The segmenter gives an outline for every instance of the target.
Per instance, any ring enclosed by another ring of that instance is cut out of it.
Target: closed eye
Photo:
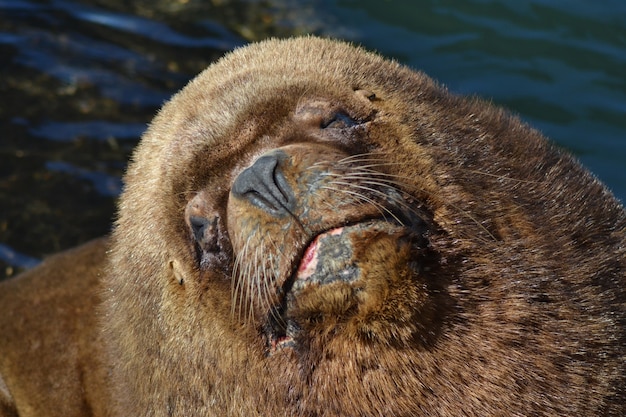
[[[319,126],[323,129],[343,129],[352,127],[361,123],[352,118],[344,112],[338,112],[333,114],[331,118],[323,121]]]

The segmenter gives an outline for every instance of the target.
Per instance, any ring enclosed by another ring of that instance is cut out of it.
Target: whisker
[[[231,304],[231,313],[234,318],[235,309],[238,309],[238,321],[241,321],[243,298],[243,284],[245,280],[247,272],[242,267],[243,260],[247,257],[247,255],[251,237],[248,238],[241,251],[237,255],[234,264],[231,282],[231,295],[233,300]],[[249,264],[246,264],[245,267],[246,269]]]
[[[254,254],[253,258],[254,262],[251,264],[250,273],[247,277],[247,281],[246,292],[244,300],[247,303],[245,304],[246,310],[246,322],[249,323],[253,321],[254,311],[251,301],[254,297],[255,285],[255,277],[258,276],[259,264],[258,254],[259,252],[259,246],[254,247]]]
[[[273,257],[274,256],[270,255],[270,267],[272,272],[271,275],[271,286],[270,284],[270,280],[265,280],[265,291],[266,305],[265,309],[270,311],[271,317],[281,326],[285,327],[286,325],[282,317],[278,313],[277,309],[272,307],[272,303],[269,297],[275,282],[277,282],[278,278],[277,273],[279,270],[274,263]],[[278,261],[278,266],[280,263]]]
[[[250,277],[251,269],[254,264],[254,259],[245,264],[241,277],[241,285],[239,295],[239,321],[245,321],[245,316],[247,315],[248,307],[245,301],[248,294],[248,284]],[[248,253],[250,238],[249,238],[246,243],[244,255],[244,259],[248,258]]]
[[[243,314],[244,321],[249,322],[250,318],[251,311],[250,305],[247,301],[251,299],[252,295],[253,285],[252,278],[255,271],[258,267],[257,249],[255,247],[253,255],[251,252],[252,258],[246,266],[246,272],[242,295],[241,302],[244,309]]]
[[[417,189],[408,182],[402,182],[395,180],[380,178],[378,179],[382,182],[377,186],[388,186],[393,188],[402,194],[404,188],[411,195],[410,191],[414,191],[428,195],[432,195],[433,194],[424,189]],[[469,219],[479,227],[493,240],[497,240],[493,234],[473,216],[465,210],[450,202],[446,202],[446,204]],[[358,170],[345,175],[334,173],[331,176],[347,179],[353,179],[362,183],[370,183],[373,185],[377,185],[370,181],[364,181],[361,179],[367,176],[364,172],[360,174]],[[375,174],[382,177],[387,176],[401,180],[402,179],[409,181],[413,179],[408,177],[399,175],[380,173]],[[393,199],[394,202],[401,205],[415,214],[419,216],[419,213],[409,206],[404,201],[397,199]],[[345,186],[356,187],[352,182],[342,182],[335,180],[331,181]],[[390,197],[383,192],[374,188],[370,190],[386,197]]]
[[[273,270],[272,263],[272,256],[271,253],[265,257],[264,256],[263,263],[262,274],[256,277],[258,290],[259,291],[258,298],[261,304],[263,311],[270,311],[274,310],[271,308],[272,302],[270,298],[270,289],[276,280]],[[268,252],[264,244],[261,251],[261,254],[266,254]],[[273,242],[270,238],[269,243],[273,245]]]
[[[344,189],[337,189],[333,188],[333,190],[343,193],[348,194],[355,197],[359,200],[370,204],[376,208],[381,214],[384,217],[386,213],[395,219],[399,224],[404,225],[404,223],[399,219],[397,217],[393,212],[377,201],[366,196],[361,193]],[[324,186],[323,188],[331,189]]]
[[[414,209],[404,202],[398,198],[393,197],[382,191],[378,189],[348,182],[338,181],[333,181],[333,183],[344,185],[349,187],[367,191],[383,197],[387,200],[390,200],[408,210],[419,216],[418,212],[414,211]],[[400,224],[405,224],[397,218],[390,210],[386,209],[386,211],[394,217]],[[386,184],[374,183],[375,185],[386,186]],[[378,203],[378,204],[382,206],[382,203]],[[393,188],[393,190],[398,191]]]
[[[543,182],[539,181],[532,181],[509,177],[505,175],[501,175],[484,172],[476,170],[466,170],[469,172],[480,175],[492,177],[497,179],[515,182],[526,184],[540,184]]]
[[[361,162],[371,160],[385,161],[381,154],[377,153],[367,152],[369,153],[365,153],[355,154],[349,155],[336,162],[340,164],[356,162]]]

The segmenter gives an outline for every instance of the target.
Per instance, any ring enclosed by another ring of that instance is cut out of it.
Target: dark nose
[[[281,161],[286,159],[287,155],[281,151],[276,151],[259,157],[252,165],[241,172],[236,179],[232,187],[231,192],[236,197],[246,199],[255,206],[260,208],[270,214],[277,217],[283,216],[289,213],[293,212],[295,201],[294,193],[286,178],[281,166]]]

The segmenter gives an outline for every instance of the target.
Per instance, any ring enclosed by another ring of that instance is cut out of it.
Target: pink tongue
[[[297,278],[301,279],[305,279],[311,276],[316,271],[318,260],[318,254],[319,240],[327,236],[341,234],[344,228],[343,227],[339,227],[317,236],[307,248],[299,265],[297,273]]]

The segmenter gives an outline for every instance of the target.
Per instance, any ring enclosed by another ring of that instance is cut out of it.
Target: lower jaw
[[[304,291],[310,295],[312,291],[326,287],[334,283],[344,283],[349,285],[358,281],[362,278],[362,272],[359,264],[365,261],[358,258],[362,249],[382,236],[395,238],[409,234],[406,227],[383,220],[371,220],[352,225],[334,228],[317,236],[306,249],[297,270],[286,287],[285,296],[282,306],[269,315],[268,324],[266,328],[268,351],[270,355],[285,349],[292,348],[296,345],[295,339],[300,327],[291,318],[291,311],[298,302],[298,297],[302,295]]]
[[[397,224],[382,220],[371,220],[351,225],[332,229],[317,236],[307,248],[292,281],[289,291],[294,294],[311,285],[326,285],[337,281],[348,282],[354,282],[360,278],[360,272],[358,266],[360,259],[358,259],[360,249],[381,235],[389,236],[406,234],[406,228]]]

